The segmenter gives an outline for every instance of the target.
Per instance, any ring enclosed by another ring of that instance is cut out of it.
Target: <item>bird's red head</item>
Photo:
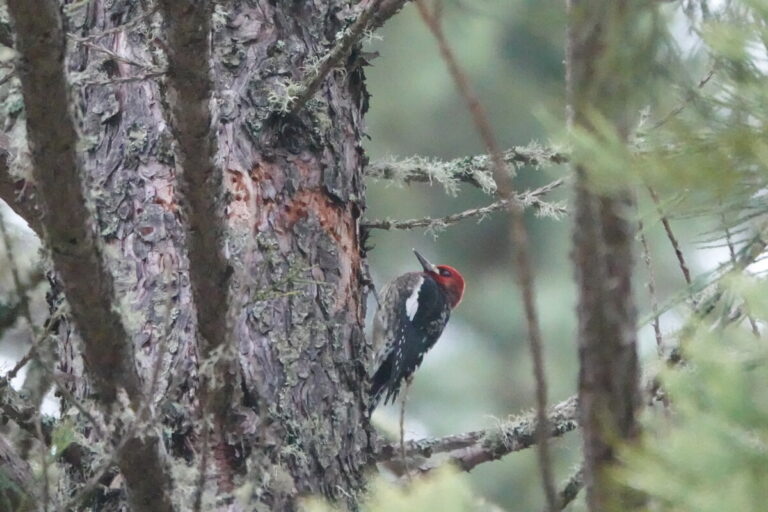
[[[458,306],[463,297],[465,286],[465,282],[461,274],[453,267],[446,265],[434,265],[427,260],[414,249],[414,252],[422,265],[424,272],[432,276],[439,285],[441,285],[446,292],[451,308]]]

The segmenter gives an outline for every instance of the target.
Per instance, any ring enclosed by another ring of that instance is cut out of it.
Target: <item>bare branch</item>
[[[542,350],[541,334],[535,302],[534,279],[529,257],[529,244],[523,209],[514,202],[510,202],[511,221],[510,238],[513,246],[518,280],[521,290],[528,330],[529,345],[532,357],[536,389],[538,454],[543,489],[550,510],[555,510],[556,498],[547,440],[548,432],[546,411],[547,387]],[[430,13],[423,0],[414,0],[423,20],[434,36],[441,54],[455,83],[469,110],[477,130],[493,162],[493,173],[498,195],[501,199],[513,199],[515,195],[512,179],[484,109],[476,96],[466,75],[460,67],[444,35],[437,11]],[[470,454],[468,460],[461,463],[471,465],[474,455]]]
[[[356,20],[348,28],[343,31],[341,36],[329,53],[325,55],[304,80],[299,85],[299,89],[293,96],[288,107],[290,113],[294,115],[300,111],[309,99],[311,99],[318,90],[329,73],[340,64],[342,60],[349,56],[354,48],[360,41],[368,30],[372,29],[372,22],[382,0],[372,0],[368,6],[364,8]]]
[[[69,98],[63,63],[65,43],[59,15],[59,3],[53,0],[43,0],[32,3],[22,0],[9,0],[8,7],[15,24],[20,61],[19,70],[26,110],[28,135],[33,164],[33,172],[41,200],[45,238],[85,345],[85,358],[102,401],[111,403],[120,387],[124,387],[133,400],[138,401],[140,389],[128,336],[118,314],[112,307],[114,297],[112,281],[104,265],[91,228],[91,218],[86,206],[76,154],[77,136],[68,108]]]
[[[167,474],[157,471],[156,467],[147,468],[155,474],[147,476],[143,471],[142,457],[152,456],[153,451],[161,449],[159,445],[152,446],[160,436],[150,435],[155,424],[151,400],[145,400],[134,417],[134,421],[126,428],[121,439],[117,441],[116,445],[111,453],[92,474],[88,481],[77,492],[61,510],[66,511],[76,509],[81,502],[98,486],[101,480],[114,465],[120,455],[122,464],[126,466],[124,471],[132,478],[143,478],[152,483],[155,479],[162,484],[170,486]],[[148,395],[153,398],[156,394],[163,358],[167,350],[169,335],[169,326],[173,316],[167,310],[165,325],[153,366]],[[162,504],[162,496],[152,495],[152,489],[143,495],[149,499],[155,499],[157,504]],[[167,394],[156,407],[161,410],[172,396]],[[155,485],[156,490],[162,489],[164,485]]]
[[[482,218],[489,214],[498,211],[510,209],[510,200],[502,199],[487,206],[471,209],[458,213],[439,218],[432,218],[428,217],[403,221],[381,220],[372,220],[363,223],[363,227],[371,229],[380,229],[389,230],[396,229],[407,230],[425,227],[429,230],[438,230],[466,219],[476,217]],[[544,215],[555,216],[567,214],[567,208],[558,204],[545,202],[540,197],[565,183],[565,179],[561,178],[545,186],[515,196],[514,202],[523,207],[532,207]]]

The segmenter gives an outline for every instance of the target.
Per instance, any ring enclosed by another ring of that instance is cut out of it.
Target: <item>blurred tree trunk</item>
[[[579,289],[578,313],[579,321],[579,400],[585,462],[585,479],[589,511],[631,510],[639,501],[611,479],[610,471],[617,463],[615,448],[622,441],[633,439],[638,433],[637,413],[641,403],[636,342],[636,313],[631,283],[633,262],[634,216],[632,193],[618,169],[601,169],[596,174],[591,162],[581,159],[577,148],[575,158],[576,186],[573,260]],[[628,0],[570,0],[567,59],[569,122],[572,130],[596,132],[593,122],[597,119],[610,123],[620,139],[626,141],[632,129],[634,113],[639,111],[633,101],[633,91],[639,89],[650,55],[639,53],[649,50],[641,22],[643,8]]]
[[[153,14],[129,29],[91,37],[149,14],[143,0],[93,0],[89,2],[64,2],[65,30],[88,41],[67,40],[67,63],[80,144],[79,158],[98,243],[114,283],[116,305],[129,336],[142,393],[162,434],[161,450],[173,483],[172,503],[177,510],[187,510],[197,498],[198,469],[205,468],[203,508],[277,510],[293,509],[298,495],[317,494],[354,503],[362,484],[371,433],[365,412],[364,365],[370,353],[363,336],[365,262],[359,235],[359,220],[364,209],[362,116],[368,106],[363,73],[354,54],[297,116],[276,113],[276,108],[314,60],[323,55],[354,16],[347,1],[286,2],[233,0],[216,3],[212,26],[213,127],[217,150],[214,161],[225,182],[219,209],[227,215],[226,253],[230,267],[230,338],[222,349],[235,361],[226,377],[232,391],[230,403],[215,405],[226,412],[225,423],[213,426],[201,401],[201,384],[223,354],[203,355],[189,273],[188,242],[178,197],[177,161],[164,80],[153,72],[166,67],[161,16]],[[59,473],[59,492],[64,500],[89,478],[120,441],[107,431],[101,436],[71,400],[62,398],[63,414],[71,419],[75,439],[81,440],[67,459],[82,461]],[[77,318],[64,317],[57,326],[57,368],[75,400],[95,411],[93,370],[84,359]],[[122,447],[122,479],[110,471],[99,481],[105,486],[84,502],[95,510],[124,509],[132,478],[158,478]],[[86,275],[81,283],[64,283],[51,295],[54,310],[72,290],[90,285]],[[109,426],[131,422],[128,412],[121,418],[119,394],[114,408],[98,418]],[[148,503],[145,510],[160,509],[158,504]]]

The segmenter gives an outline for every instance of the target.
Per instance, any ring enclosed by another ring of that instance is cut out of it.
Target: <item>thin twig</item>
[[[428,217],[401,221],[395,221],[387,219],[377,219],[364,222],[363,226],[369,229],[397,230],[407,230],[425,227],[429,229],[440,229],[457,223],[463,220],[476,217],[482,218],[491,213],[503,210],[509,210],[511,201],[507,199],[502,199],[487,206],[465,210],[465,211],[439,218]],[[532,207],[541,212],[556,216],[567,214],[567,208],[558,204],[548,203],[538,198],[564,183],[565,179],[559,179],[543,187],[517,195],[513,201],[520,206],[527,206]]]
[[[32,345],[26,354],[16,363],[12,369],[8,371],[4,378],[9,381],[13,380],[21,369],[33,359],[38,359],[38,349],[51,333],[56,321],[63,315],[63,304],[58,307],[56,312],[51,316],[42,332],[38,334]]]
[[[401,399],[401,403],[399,423],[400,443],[400,452],[403,469],[409,481],[410,481],[411,477],[408,467],[408,463],[406,455],[405,440],[405,415],[408,392],[412,381],[412,376],[406,379],[405,387]]]
[[[645,233],[643,222],[641,219],[638,223],[638,234],[641,242],[643,253],[643,258],[648,276],[647,288],[649,293],[653,317],[653,326],[657,347],[657,351],[661,356],[663,341],[660,325],[659,310],[658,300],[656,294],[655,274],[653,269],[650,252]]]
[[[512,202],[511,215],[511,240],[514,247],[517,273],[523,299],[536,384],[537,424],[538,453],[543,487],[550,511],[555,511],[556,496],[547,441],[548,435],[546,410],[547,392],[540,329],[534,299],[534,290],[533,275],[529,259],[528,236],[524,221],[523,210],[516,204]],[[499,196],[503,199],[512,199],[515,195],[512,180],[486,114],[471,86],[467,76],[460,67],[445,37],[438,15],[430,12],[423,0],[416,0],[416,5],[423,20],[434,36],[443,59],[472,116],[475,125],[494,164],[493,169]]]
[[[723,227],[727,245],[728,246],[730,258],[732,263],[736,263],[737,259],[734,245],[732,239],[730,230],[727,225],[725,217],[725,214],[721,214],[721,220]],[[747,311],[746,315],[752,331],[756,338],[760,338],[760,332],[756,322],[752,316],[748,311],[746,304],[743,306]]]
[[[692,282],[691,274],[679,243],[672,230],[671,225],[661,206],[660,200],[656,192],[652,187],[648,186],[647,189],[655,205],[667,236],[674,250],[681,270],[687,285],[690,289]]]
[[[696,94],[695,90],[690,90],[681,104],[676,107],[665,116],[654,123],[650,128],[650,130],[655,130],[667,123],[670,120],[678,115],[696,98]],[[701,89],[709,82],[714,75],[715,71],[715,64],[713,64],[705,76],[697,84],[696,89]]]
[[[343,59],[349,56],[353,48],[358,44],[365,34],[371,28],[374,17],[382,0],[372,0],[368,7],[364,8],[356,20],[343,33],[341,37],[329,53],[325,55],[310,73],[299,85],[299,89],[291,100],[288,108],[290,113],[294,115],[300,111],[309,99],[311,99],[318,90],[329,73],[339,65]]]

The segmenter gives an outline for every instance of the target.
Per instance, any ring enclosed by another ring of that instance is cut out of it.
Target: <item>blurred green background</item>
[[[449,264],[462,271],[468,287],[462,304],[455,310],[447,330],[416,375],[408,400],[405,437],[435,436],[494,426],[496,419],[531,411],[534,405],[534,381],[519,290],[515,285],[505,214],[496,214],[479,223],[469,219],[436,235],[417,231],[373,231],[370,264],[378,288],[394,276],[420,268],[410,249],[415,246],[434,262]],[[565,80],[564,45],[566,16],[564,4],[531,0],[444,1],[443,23],[446,35],[489,114],[502,147],[550,142],[549,126],[564,125]],[[370,139],[366,148],[372,161],[417,154],[445,160],[485,152],[466,109],[448,73],[432,38],[412,4],[386,25],[370,48],[381,53],[367,70],[368,86],[372,97],[367,122]],[[576,340],[575,290],[569,257],[571,221],[536,217],[529,211],[527,218],[536,277],[537,301],[543,333],[550,401],[551,405],[575,393],[578,368]],[[368,183],[368,218],[409,218],[446,215],[492,202],[490,198],[467,184],[455,198],[447,195],[440,185],[399,186],[382,181]],[[544,504],[534,450],[528,450],[476,468],[470,478],[475,492],[508,511],[537,510]],[[682,280],[658,224],[650,224],[649,243],[660,251],[653,261],[661,294],[680,288]],[[577,432],[551,443],[558,483],[568,477],[580,458],[580,442]],[[568,168],[559,165],[540,170],[520,168],[515,183],[518,191],[541,185],[565,174]],[[396,430],[400,406],[388,406],[374,415],[380,427]],[[642,318],[648,310],[644,281],[635,282]],[[654,353],[652,331],[646,326],[641,331],[644,353]],[[708,267],[721,253],[692,261],[695,268]],[[547,199],[569,200],[570,192],[565,186]],[[666,101],[672,105],[680,99],[677,90],[671,90]],[[645,280],[644,267],[637,263],[638,276]],[[685,248],[695,241],[682,235]],[[674,7],[665,12],[674,20]],[[681,228],[683,234],[701,230]],[[579,502],[571,510],[583,510]],[[377,305],[371,300],[369,314]]]
[[[531,410],[534,404],[534,385],[521,301],[514,280],[505,214],[496,214],[480,222],[470,219],[437,234],[414,231],[373,231],[370,262],[378,288],[397,274],[420,269],[410,249],[415,246],[434,262],[452,265],[462,272],[468,285],[464,300],[454,313],[446,331],[417,374],[407,400],[406,437],[437,436],[493,426],[498,418]],[[445,2],[444,31],[489,114],[502,147],[549,141],[540,115],[564,116],[564,59],[565,6],[534,1],[487,0],[468,2]],[[367,70],[368,84],[372,99],[367,121],[370,140],[366,147],[372,160],[419,155],[447,159],[485,152],[466,108],[447,72],[433,39],[412,4],[386,25],[371,48],[381,53]],[[575,292],[568,258],[570,222],[528,216],[537,281],[537,299],[546,347],[546,361],[551,403],[565,398],[575,391],[577,366],[574,310]],[[397,186],[383,181],[368,184],[368,218],[409,218],[445,215],[489,203],[494,200],[468,184],[453,198],[438,185]],[[475,492],[507,510],[535,510],[543,504],[534,452],[528,450],[476,468],[470,478]],[[577,434],[552,443],[558,478],[564,478],[579,458]],[[515,186],[520,190],[549,182],[567,172],[563,166],[539,170],[520,168]],[[395,430],[400,406],[389,406],[376,413],[375,420]]]

